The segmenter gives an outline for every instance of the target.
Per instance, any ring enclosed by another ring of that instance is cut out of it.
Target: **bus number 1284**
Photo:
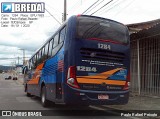
[[[107,44],[104,44],[98,43],[98,48],[102,49],[106,49],[111,50],[111,46]]]

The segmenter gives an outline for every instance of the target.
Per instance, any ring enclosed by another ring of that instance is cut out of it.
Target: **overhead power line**
[[[122,9],[115,14],[115,16],[119,14],[121,12],[132,4],[135,0],[130,1],[123,9]]]
[[[101,15],[102,14],[106,12],[104,11],[106,11],[116,4],[116,3],[120,3],[119,2],[117,2],[121,0],[117,0],[113,2],[103,9],[100,10],[100,12],[99,10],[97,14]]]
[[[89,10],[86,14],[85,12],[86,15],[88,13],[100,4],[105,0],[103,0],[100,2]]]
[[[99,10],[103,8],[113,1],[114,0],[111,0],[108,2],[97,10],[90,15],[92,15],[99,11]]]
[[[82,14],[84,14],[86,12],[93,6],[100,1],[98,0],[92,4],[88,9],[87,7],[87,11],[86,9]]]
[[[56,20],[61,26],[61,22],[56,19],[46,8],[44,9],[49,13],[50,17],[51,15],[53,19],[54,17],[55,22]],[[38,1],[41,2],[41,0]]]
[[[69,14],[73,9],[74,11],[75,7],[77,7],[81,1],[78,0],[68,11]]]
[[[45,5],[46,5],[52,9],[56,12],[59,13],[59,17],[61,13],[61,11],[48,4],[45,3]]]
[[[55,20],[61,25],[61,23],[49,12],[45,7],[45,9],[54,19]]]
[[[106,10],[102,13],[100,15],[104,13],[106,13],[113,9],[114,8],[118,6],[122,3],[125,3],[123,2],[127,0],[120,0],[122,1],[116,0],[119,1],[119,2],[112,7]]]

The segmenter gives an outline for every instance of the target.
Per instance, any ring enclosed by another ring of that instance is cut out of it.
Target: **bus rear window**
[[[97,38],[105,40],[111,40],[123,43],[128,43],[128,32],[127,28],[123,25],[119,23],[113,21],[101,19],[99,18],[93,18],[87,17],[81,16],[83,17],[77,17],[78,22],[77,27],[77,38],[81,38],[85,39],[92,38]]]

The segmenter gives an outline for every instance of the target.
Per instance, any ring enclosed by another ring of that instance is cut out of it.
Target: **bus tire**
[[[27,97],[31,97],[32,95],[31,94],[27,92],[27,94],[26,92]]]
[[[43,107],[47,107],[49,104],[49,102],[46,98],[46,88],[47,87],[43,86],[41,92],[41,102]]]
[[[25,88],[26,96],[28,97],[30,97],[33,96],[29,93],[28,93],[27,89],[28,91],[27,86],[26,84]]]

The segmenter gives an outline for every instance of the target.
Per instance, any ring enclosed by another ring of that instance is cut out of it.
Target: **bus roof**
[[[44,43],[41,47],[36,50],[34,54],[33,54],[29,60],[33,58],[35,54],[38,54],[36,53],[40,51],[39,50],[45,46],[57,32],[63,27],[64,27],[64,26],[71,18],[78,17],[89,17],[101,19],[107,20],[121,24],[127,27],[127,26],[122,23],[109,19],[101,17],[95,16],[85,15],[77,14],[79,15],[74,15],[72,16],[67,20],[55,31],[53,35],[46,40],[46,42],[44,42]]]

